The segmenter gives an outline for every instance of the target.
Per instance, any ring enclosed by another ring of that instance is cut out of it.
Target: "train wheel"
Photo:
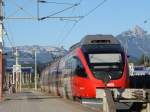
[[[73,96],[73,101],[79,101],[80,98],[76,96]]]
[[[81,98],[76,96],[73,96],[73,101],[81,102]]]

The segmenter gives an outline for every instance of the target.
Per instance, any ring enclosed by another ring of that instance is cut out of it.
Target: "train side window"
[[[83,66],[83,65],[78,57],[73,57],[73,61],[74,59],[73,64],[73,73],[78,76],[83,77],[87,77],[87,75]]]

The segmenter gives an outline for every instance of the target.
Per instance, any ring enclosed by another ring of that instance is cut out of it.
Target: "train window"
[[[103,54],[102,53],[100,54],[89,54],[89,57],[90,63],[118,63],[122,61],[122,57],[120,53],[109,53],[105,54],[107,53]]]
[[[98,44],[110,44],[112,42],[109,40],[92,40],[91,43]]]
[[[73,57],[72,62],[72,74],[82,77],[87,77],[87,75],[83,66],[83,65],[78,57]]]

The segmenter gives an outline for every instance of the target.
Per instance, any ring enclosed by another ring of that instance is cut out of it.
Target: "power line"
[[[57,38],[61,37],[62,35],[63,33],[64,35],[65,30],[68,25],[69,22],[74,22],[78,21],[74,19],[76,18],[69,18],[71,19],[67,18],[62,18],[60,19],[64,21],[65,20],[66,21],[63,27],[63,31],[62,29],[61,32],[60,32],[58,37]],[[72,16],[76,9],[76,7],[74,7],[71,12],[70,15],[71,16]],[[56,43],[57,41],[58,43],[57,47],[58,46],[62,46],[60,44],[60,40],[57,39]],[[81,5],[81,2],[77,2],[80,3]],[[62,42],[62,41],[61,40],[61,42]]]
[[[60,18],[61,21],[66,21],[77,22],[77,20],[73,19],[64,18]]]
[[[73,5],[73,3],[61,2],[51,2],[43,0],[38,0],[39,3],[48,3],[61,5]]]
[[[7,22],[7,28],[9,32],[11,39],[12,37],[12,41],[14,44],[14,37],[13,39],[14,35],[13,37],[13,32],[10,24],[8,20]]]
[[[68,21],[73,21],[73,20],[82,18],[84,16],[54,16],[56,15],[66,11],[70,9],[79,5],[79,3],[73,3],[75,4],[71,3],[67,3],[63,2],[65,3],[61,2],[60,3],[58,2],[48,2],[44,0],[36,0],[37,2],[37,12],[36,16],[34,16],[24,9],[25,8],[19,5],[14,1],[11,2],[18,8],[18,9],[11,14],[6,17],[5,15],[4,19],[9,20],[13,19],[14,20],[28,20],[26,19],[31,20],[42,20],[50,18],[51,19],[56,19]],[[40,17],[40,7],[39,3],[51,3],[60,4],[64,4],[71,5],[71,6],[57,12],[53,13],[48,16],[44,17]],[[24,17],[19,17],[15,16],[17,17],[13,16],[19,11],[20,11],[20,10],[24,12],[24,13],[29,15],[29,18],[28,16]]]
[[[23,9],[19,7],[21,6],[18,7],[17,5],[17,9],[7,17],[12,17],[14,15],[18,12],[21,10],[19,9]],[[13,4],[15,3],[11,1]]]
[[[67,19],[69,21],[74,22],[74,23],[70,29],[68,31],[62,40],[59,44],[58,46],[62,47],[61,46],[61,44],[65,41],[66,37],[67,39],[69,35],[72,31],[76,25],[78,21],[79,20],[73,20],[65,18],[65,21]],[[81,5],[82,0],[80,0],[78,3]],[[74,9],[72,13],[73,15],[73,13],[75,9]],[[66,23],[64,27],[68,24]],[[82,15],[81,19],[83,17]]]
[[[85,14],[83,18],[80,19],[80,20],[88,16],[101,6],[108,0],[104,0],[97,5],[97,6],[92,9],[87,13]]]
[[[31,20],[37,20],[39,18],[35,17],[4,17],[4,19],[9,20],[26,20],[24,19]]]
[[[10,38],[9,34],[8,33],[8,32],[4,26],[3,24],[3,28],[6,36],[12,48],[15,48],[15,45]]]
[[[25,11],[25,5],[28,5],[29,4],[29,0],[24,3],[22,3],[24,6],[22,6],[14,1],[11,0],[11,4],[13,4],[17,9],[12,12],[11,14],[7,15],[5,14],[4,18],[5,20],[14,19],[22,19],[20,20],[25,19],[33,19],[33,20],[38,18],[36,17],[34,17],[31,13],[26,10]],[[21,12],[21,11],[25,13],[23,14],[26,14],[30,17],[18,17],[16,16],[15,18],[15,14],[19,13],[17,12]],[[7,6],[4,5],[5,10],[7,9],[5,7]],[[5,3],[6,5],[6,0]],[[30,2],[31,2],[31,1],[30,0]]]
[[[69,22],[69,18],[71,20],[72,19],[76,19],[83,18],[83,16],[52,16],[54,17],[49,17],[50,19],[54,19],[67,20],[67,18]],[[36,17],[5,17],[3,18],[7,20],[11,19],[9,20],[13,19],[17,19],[15,20],[19,19],[23,20],[24,19],[29,19],[33,20],[31,19],[35,20],[39,18]],[[41,19],[40,18],[40,20],[41,20]]]
[[[72,26],[71,28],[67,33],[65,37],[66,38],[63,38],[61,42],[63,43],[64,41],[70,34],[77,24],[78,22],[79,24],[79,20],[80,21],[91,14],[92,13],[106,2],[108,0],[104,0],[101,2],[97,5],[95,5],[97,6],[92,9],[87,13],[83,16],[82,15],[82,19],[81,17],[78,21],[75,21],[75,22]],[[82,0],[79,1],[81,2]]]
[[[29,12],[24,9],[25,8],[21,6],[14,1],[11,1],[18,9],[9,16],[7,17],[10,17],[17,13],[17,12],[21,10],[25,13],[31,17],[33,17],[33,15],[29,13]],[[29,2],[25,3],[24,5],[28,3]]]
[[[49,18],[56,19],[56,18],[60,19],[61,20],[74,21],[74,23],[67,33],[65,38],[67,38],[72,31],[79,21],[80,21],[84,18],[91,14],[92,13],[98,8],[104,4],[107,0],[104,0],[95,7],[92,9],[87,13],[83,16],[74,16],[70,17],[72,16],[68,17],[67,16],[65,17],[61,16],[57,16],[57,17],[55,15],[59,14],[75,7],[80,5],[80,4],[82,0],[78,1],[80,2],[75,4],[69,3],[65,3],[59,2],[61,3],[57,2],[49,2],[42,0],[37,0],[38,3],[49,3],[60,4],[64,4],[64,5],[66,4],[71,5],[71,6],[61,10],[57,12],[53,13],[48,16],[40,18],[36,17],[14,17],[8,18],[10,17],[5,17],[5,19],[36,19],[43,20]],[[24,8],[19,6],[16,4],[17,5],[19,9],[24,11]],[[78,19],[79,20],[74,20],[74,19]],[[39,11],[38,12],[39,14]]]
[[[48,16],[40,18],[39,20],[43,20],[48,18],[52,18],[51,17],[61,13],[73,8],[74,7],[78,6],[80,4],[78,3],[77,3],[73,5],[64,9],[57,12],[53,13]]]
[[[74,23],[67,33],[66,32],[65,38],[62,39],[61,43],[63,43],[64,42],[67,37],[68,39],[68,37],[71,33],[79,21],[78,21],[74,22]]]

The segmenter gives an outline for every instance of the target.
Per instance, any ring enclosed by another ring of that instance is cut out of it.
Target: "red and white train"
[[[123,89],[127,87],[128,87],[129,82],[127,58],[123,48],[118,40],[111,35],[86,35],[80,42],[76,44],[71,47],[69,53],[65,56],[57,60],[56,60],[43,70],[41,74],[41,87],[42,89],[51,93],[65,97],[72,98],[95,98],[96,96],[96,89],[103,88],[118,88]]]

